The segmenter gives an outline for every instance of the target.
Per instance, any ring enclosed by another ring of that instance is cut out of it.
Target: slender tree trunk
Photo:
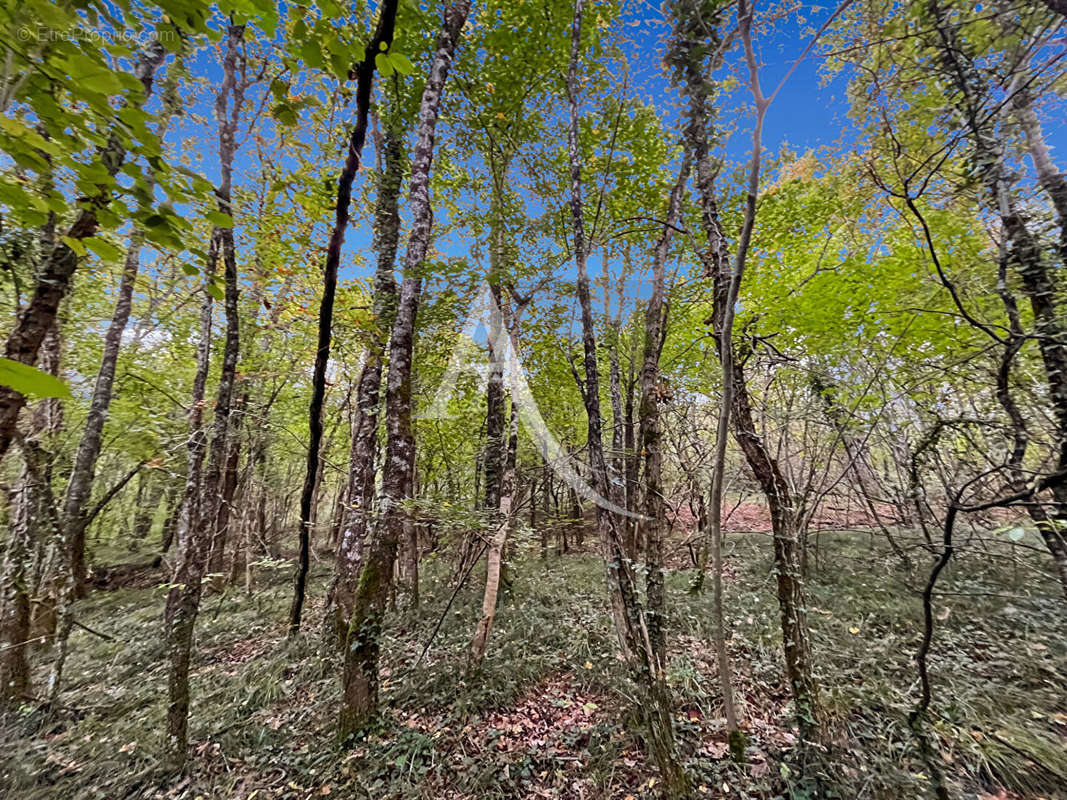
[[[204,447],[200,410],[207,376],[211,329],[211,307],[209,295],[202,306],[200,338],[190,423],[191,437],[186,503],[179,544],[179,560],[165,610],[165,628],[169,660],[167,733],[164,745],[167,764],[176,769],[183,767],[187,759],[188,719],[190,701],[189,674],[194,626],[198,615],[203,583],[222,499],[222,489],[239,347],[238,284],[233,228],[217,228],[213,231],[209,257],[222,254],[224,269],[226,331],[207,470],[200,476]],[[230,24],[227,29],[223,59],[223,78],[214,108],[219,127],[220,184],[216,192],[219,211],[232,216],[232,171],[236,145],[236,134],[245,92],[243,42],[245,26]],[[214,264],[209,265],[207,280],[213,279]]]
[[[487,555],[487,571],[482,606],[482,616],[475,630],[468,658],[468,670],[473,673],[480,669],[494,621],[502,570],[504,551],[509,530],[512,523],[512,503],[515,490],[515,460],[507,458],[504,464],[504,471],[501,478],[498,512],[496,520],[497,527],[491,537]],[[517,415],[511,414],[510,429],[517,436]]]
[[[651,646],[633,573],[625,553],[623,527],[614,512],[597,503],[597,519],[613,614],[621,646],[637,687],[645,696],[639,702],[639,710],[644,721],[650,749],[662,775],[666,794],[671,797],[685,797],[689,791],[689,781],[675,753],[669,688]],[[567,82],[569,117],[567,139],[570,180],[570,202],[579,304],[581,308],[585,382],[582,392],[587,415],[587,447],[593,488],[603,498],[615,506],[617,494],[610,480],[604,455],[599,390],[598,357],[587,267],[589,248],[586,238],[582,197],[582,162],[579,149],[578,76],[585,0],[576,0],[571,33],[571,50]]]
[[[380,393],[385,351],[395,315],[397,287],[393,275],[398,247],[400,226],[399,204],[406,158],[403,132],[387,125],[384,140],[382,164],[375,214],[374,247],[377,254],[373,307],[375,326],[368,344],[357,390],[357,409],[351,448],[347,503],[336,553],[335,575],[327,597],[324,634],[329,649],[341,649],[346,638],[348,621],[351,617],[365,539],[374,503],[379,424]]]
[[[30,670],[28,658],[31,637],[30,598],[27,569],[33,539],[42,532],[37,528],[38,492],[32,473],[25,468],[10,495],[10,534],[0,574],[0,666],[0,709],[13,708],[28,698],[30,691]]]
[[[55,574],[55,557],[62,545],[62,537],[54,524],[55,509],[51,491],[51,462],[45,459],[41,443],[53,439],[62,427],[62,405],[57,399],[44,399],[35,405],[26,438],[22,442],[24,466],[9,495],[9,539],[0,570],[0,709],[16,706],[29,697],[31,687],[28,655],[32,644],[47,640],[55,632],[57,595],[62,586],[63,576]],[[41,369],[53,375],[59,375],[61,359],[61,342],[58,330],[54,327],[45,338],[39,360]],[[32,574],[28,567],[34,555],[38,563],[39,575]],[[31,601],[34,583],[37,587],[36,609]],[[47,558],[46,553],[52,555],[50,567],[40,563]]]
[[[638,377],[636,373],[637,353],[637,337],[631,335],[628,373],[624,389],[624,425],[625,471],[624,475],[626,508],[634,512],[638,506],[640,490],[639,484],[640,464],[640,455],[637,449],[638,422],[635,418],[635,399]],[[637,519],[628,518],[626,524],[624,548],[631,559],[637,559],[642,549],[640,538],[640,526]]]
[[[726,445],[732,421],[734,435],[769,504],[772,522],[775,564],[787,678],[790,682],[802,739],[809,740],[818,734],[818,694],[813,674],[811,645],[802,586],[795,500],[778,464],[755,429],[746,377],[732,338],[733,319],[755,221],[760,172],[762,125],[770,100],[763,96],[751,36],[752,10],[746,0],[738,0],[739,35],[742,40],[756,112],[745,213],[733,270],[726,252],[726,242],[719,219],[710,154],[710,112],[711,88],[705,78],[703,60],[709,51],[701,39],[719,21],[678,18],[674,29],[681,64],[680,77],[687,99],[686,141],[696,161],[697,186],[701,197],[702,221],[709,247],[703,258],[713,282],[713,328],[722,369],[723,398],[718,422],[710,502],[711,553],[713,564],[713,619],[724,700],[732,707],[732,688],[727,682],[730,672],[726,650],[721,597],[721,516]],[[731,729],[731,745],[738,738]]]
[[[0,652],[0,708],[16,705],[29,691],[29,673],[26,646],[29,632],[29,598],[25,594],[25,562],[27,538],[38,524],[61,543],[62,539],[56,504],[47,477],[44,453],[36,439],[20,439],[23,452],[27,480],[25,485],[32,487],[32,494],[25,498],[32,506],[25,531],[15,529],[5,564],[5,579],[10,575],[11,586],[5,583],[3,587],[5,594],[10,593],[0,611],[0,645],[13,645],[10,652]],[[46,702],[49,708],[54,704],[58,691],[59,679],[66,654],[64,625],[70,626],[72,619],[64,604],[71,596],[71,577],[68,571],[59,590],[58,615],[60,619],[60,643],[50,671]],[[18,562],[13,561],[21,552],[22,559]],[[16,526],[22,521],[15,519]]]
[[[174,768],[183,766],[187,757],[187,729],[189,702],[188,676],[195,618],[199,608],[199,599],[206,556],[206,545],[197,540],[196,533],[199,524],[203,462],[208,439],[203,426],[203,410],[210,353],[212,318],[212,299],[207,287],[212,278],[210,271],[205,277],[202,293],[197,363],[189,409],[189,436],[187,450],[187,471],[176,528],[177,554],[164,616],[169,666],[167,737],[163,745]],[[213,235],[209,260],[212,265],[217,256],[217,237]]]
[[[612,416],[611,443],[611,456],[610,463],[612,480],[620,486],[625,487],[626,462],[625,445],[625,428],[622,395],[619,342],[621,334],[621,322],[623,297],[620,291],[617,315],[613,319],[609,310],[607,314],[609,330],[608,352],[609,362],[609,393]],[[610,305],[610,273],[608,259],[604,258],[603,274],[605,291],[605,306]],[[626,505],[627,510],[633,510],[630,506]]]
[[[338,738],[345,742],[365,726],[378,711],[378,664],[381,630],[400,536],[403,529],[405,492],[411,484],[408,474],[414,463],[411,424],[411,385],[414,330],[421,287],[419,272],[428,250],[432,228],[432,209],[428,190],[437,121],[445,81],[452,62],[456,44],[470,9],[470,0],[454,0],[445,13],[430,71],[421,100],[409,198],[412,220],[397,311],[391,335],[386,396],[387,449],[384,468],[381,513],[362,565],[346,639]]]
[[[240,433],[241,425],[248,400],[248,390],[233,404],[231,428],[227,437],[221,481],[219,501],[214,520],[214,527],[208,562],[208,573],[218,576],[214,581],[215,588],[220,588],[224,580],[225,563],[225,554],[239,480],[239,467],[241,448]]]
[[[1009,263],[1014,265],[1020,278],[1022,292],[1028,299],[1045,374],[1052,416],[1057,428],[1057,471],[1067,470],[1067,331],[1060,308],[1063,285],[1059,270],[1049,263],[1040,242],[1030,229],[1024,214],[1008,189],[1003,156],[1003,144],[997,140],[995,126],[989,123],[982,105],[984,99],[974,92],[984,85],[972,62],[966,57],[967,45],[960,40],[948,16],[948,11],[940,0],[930,0],[928,7],[933,21],[943,69],[955,90],[952,98],[975,152],[975,160],[981,167],[979,173],[991,208],[996,210],[1007,238]],[[1035,167],[1039,182],[1053,203],[1060,229],[1058,256],[1067,265],[1067,180],[1055,167],[1026,92],[1013,81],[1012,98],[1026,137],[1028,150]],[[1064,593],[1067,598],[1067,486],[1058,485],[1052,489],[1053,501],[1047,514],[1039,510],[1035,519],[1038,530],[1054,560]]]
[[[337,182],[336,216],[323,272],[322,301],[319,306],[319,342],[315,357],[315,373],[312,383],[312,397],[307,416],[310,433],[307,449],[307,468],[300,500],[300,558],[289,611],[289,636],[295,635],[300,629],[309,562],[309,526],[312,515],[312,501],[319,464],[319,447],[322,441],[322,406],[327,390],[327,367],[330,362],[330,341],[332,336],[334,296],[337,290],[337,269],[340,265],[340,250],[344,244],[352,199],[352,184],[359,169],[367,134],[367,121],[370,110],[370,91],[375,79],[375,56],[393,44],[393,33],[396,23],[398,0],[384,0],[379,11],[377,27],[367,46],[366,57],[355,70],[355,121],[348,143],[348,154]]]
[[[132,540],[140,542],[146,539],[150,533],[155,516],[163,496],[164,488],[162,479],[156,476],[155,471],[141,471],[139,479],[138,500],[135,507],[133,521],[130,533]]]
[[[551,490],[551,474],[548,462],[542,456],[542,512],[541,535],[541,548],[542,558],[547,558],[549,549],[549,536],[550,528],[552,491]]]
[[[666,506],[663,495],[662,476],[663,452],[659,406],[662,390],[659,363],[667,326],[666,268],[673,228],[678,226],[684,191],[690,166],[688,153],[683,159],[678,178],[670,196],[665,222],[654,252],[652,292],[646,308],[644,350],[640,379],[641,386],[639,439],[645,462],[644,475],[644,513],[646,518],[642,523],[647,556],[646,576],[647,624],[652,653],[659,671],[666,666],[666,604],[663,562],[663,544],[667,529]]]
[[[492,300],[490,305],[489,356],[489,371],[486,390],[486,434],[483,460],[485,481],[484,494],[484,507],[491,515],[495,515],[499,508],[503,480],[505,447],[505,398],[502,354],[495,351],[494,342],[500,341],[503,324],[500,306],[502,300],[499,273],[500,263],[494,263],[489,283]],[[494,243],[491,250],[498,252],[501,245]],[[496,239],[500,234],[495,230],[492,234]]]
[[[477,672],[480,668],[494,621],[500,583],[507,585],[505,552],[508,534],[513,522],[513,508],[516,489],[518,430],[518,408],[514,399],[517,395],[517,361],[514,351],[518,344],[519,322],[523,311],[531,298],[525,298],[509,316],[506,308],[496,306],[502,324],[491,331],[490,348],[500,362],[501,374],[510,361],[512,403],[510,410],[506,450],[502,461],[503,469],[495,523],[497,527],[491,536],[487,556],[487,575],[483,595],[482,616],[476,628],[468,658],[468,671]],[[530,486],[531,525],[535,525],[534,510],[536,505],[534,487]],[[547,541],[542,534],[542,558],[547,547]]]
[[[332,336],[332,320],[339,264],[350,213],[352,187],[359,168],[368,125],[369,110],[376,56],[392,44],[398,0],[385,0],[380,8],[377,26],[366,51],[366,56],[356,69],[356,120],[350,135],[346,160],[338,181],[335,223],[330,237],[324,269],[324,289],[319,311],[318,343],[314,368],[312,395],[309,408],[309,440],[305,478],[300,502],[299,541],[299,561],[294,584],[294,593],[289,616],[289,632],[291,636],[299,632],[305,595],[310,553],[309,527],[311,518],[312,502],[319,464],[319,453],[322,436],[322,412],[326,391],[326,376]]]
[[[19,313],[5,344],[4,357],[32,366],[36,361],[41,343],[55,322],[60,303],[68,292],[79,261],[78,255],[64,240],[82,240],[92,237],[98,230],[98,213],[111,202],[111,190],[106,190],[84,204],[63,239],[57,241],[46,255],[29,302]],[[0,386],[0,459],[7,452],[14,434],[18,415],[25,403],[25,397],[7,386]],[[146,103],[151,94],[155,73],[165,59],[166,49],[154,38],[139,55],[133,73],[145,89],[138,104]],[[119,173],[126,156],[126,146],[117,133],[113,133],[99,154],[101,163],[110,178]],[[75,500],[79,497],[81,489],[76,489]],[[79,477],[77,465],[72,475]]]
[[[401,542],[404,554],[401,564],[403,577],[409,597],[410,609],[417,609],[419,604],[419,549],[418,522],[414,513],[408,513],[404,516]],[[412,463],[408,465],[409,484],[405,492],[405,497],[412,498],[417,496],[418,484],[414,461],[415,453],[415,444],[413,439],[409,452]]]
[[[162,526],[158,559],[161,562],[171,548],[178,526],[182,510],[184,495],[184,480],[180,485],[175,486],[168,490],[167,510]]]
[[[64,499],[60,520],[64,540],[65,560],[72,574],[74,596],[84,596],[86,589],[85,541],[88,507],[102,445],[103,430],[108,418],[121,342],[132,308],[132,297],[140,265],[140,252],[145,240],[144,231],[136,226],[130,236],[113,315],[104,339],[104,348],[100,366],[94,386],[88,415],[82,432]],[[165,53],[159,42],[154,42],[142,55],[135,70],[145,89],[145,102],[151,92],[155,72],[162,63]],[[166,132],[172,111],[165,104],[159,132],[161,137]],[[115,153],[115,172],[120,166],[126,155]],[[68,265],[72,275],[76,265],[76,258]],[[95,216],[91,226],[95,232]],[[109,147],[117,141],[113,138]]]

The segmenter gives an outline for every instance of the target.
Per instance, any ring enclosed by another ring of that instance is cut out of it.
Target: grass
[[[313,569],[307,632],[291,641],[285,637],[290,570],[263,570],[250,597],[238,588],[206,597],[198,625],[190,734],[193,757],[187,776],[165,776],[158,771],[166,676],[161,639],[162,589],[154,586],[95,592],[78,607],[78,620],[113,639],[75,630],[60,713],[47,720],[30,707],[0,723],[0,795],[6,798],[306,798],[330,795],[358,798],[636,798],[656,796],[656,776],[629,721],[628,694],[607,611],[602,564],[593,556],[574,555],[542,562],[520,547],[481,673],[469,678],[462,668],[481,601],[477,575],[449,609],[448,565],[432,557],[423,565],[422,607],[415,613],[400,596],[383,647],[383,716],[380,729],[348,751],[337,748],[332,733],[339,694],[336,665],[319,660],[317,626],[329,565]],[[993,554],[964,556],[946,573],[937,602],[937,633],[930,661],[935,693],[935,738],[951,786],[969,796],[1063,797],[1067,768],[1067,618],[1055,584],[1037,572],[1046,566],[1039,552],[1013,565],[1006,548],[993,545]],[[822,534],[807,591],[820,683],[833,734],[818,797],[889,798],[926,796],[932,787],[906,719],[918,696],[914,664],[925,564],[905,572],[866,533]],[[733,764],[726,755],[714,660],[707,633],[710,597],[688,595],[692,574],[679,569],[668,576],[671,626],[669,678],[676,697],[679,747],[695,782],[710,796],[761,798],[814,796],[798,767],[787,692],[782,678],[777,613],[767,537],[737,534],[728,540],[726,606],[739,705],[751,742],[746,765]],[[35,678],[41,686],[49,656],[37,657]],[[415,666],[439,619],[440,631]]]

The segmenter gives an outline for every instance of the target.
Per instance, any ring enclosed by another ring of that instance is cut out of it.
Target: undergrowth
[[[606,607],[603,566],[592,556],[539,559],[521,552],[511,567],[484,666],[475,677],[464,674],[466,651],[481,601],[477,572],[445,611],[453,591],[445,564],[431,557],[423,564],[422,603],[416,611],[399,595],[383,645],[382,718],[378,731],[343,751],[332,734],[339,695],[336,664],[322,662],[317,627],[329,564],[313,569],[307,631],[292,639],[285,638],[290,570],[263,569],[250,596],[237,587],[206,596],[198,623],[191,726],[192,767],[186,776],[166,775],[158,769],[167,674],[161,639],[162,587],[96,591],[76,609],[82,627],[73,634],[62,707],[48,717],[32,706],[0,721],[0,791],[4,798],[306,798],[333,795],[357,798],[636,798],[657,796],[657,773],[644,754]],[[700,796],[888,798],[928,796],[932,786],[907,720],[918,696],[914,660],[921,618],[917,592],[925,576],[923,563],[908,572],[865,534],[822,534],[808,587],[808,609],[830,735],[823,750],[799,752],[780,663],[780,635],[767,537],[730,536],[727,545],[726,612],[739,708],[750,743],[743,765],[729,759],[709,631],[710,596],[688,594],[692,573],[678,569],[668,579],[671,622],[669,680],[675,695],[678,746]],[[1052,582],[1033,574],[1016,583],[1018,564],[987,556],[954,562],[936,599],[937,631],[930,661],[935,693],[933,734],[952,790],[973,797],[1064,797],[1067,772],[1066,616]],[[40,652],[35,658],[35,685],[42,685],[50,656]]]

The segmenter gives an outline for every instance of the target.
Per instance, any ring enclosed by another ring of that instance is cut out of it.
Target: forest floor
[[[198,624],[191,723],[192,756],[190,773],[173,779],[158,774],[166,672],[160,620],[164,595],[159,573],[148,573],[114,591],[96,591],[78,606],[78,621],[112,639],[75,629],[62,710],[48,721],[32,708],[0,725],[0,796],[12,800],[63,798],[431,798],[438,800],[497,798],[637,799],[658,796],[657,775],[628,719],[629,703],[607,611],[602,566],[592,553],[537,559],[532,540],[518,543],[483,671],[466,678],[462,666],[481,600],[477,572],[443,614],[453,590],[444,559],[426,558],[418,613],[400,596],[383,648],[383,717],[380,730],[346,751],[335,745],[333,731],[339,693],[336,665],[323,665],[318,653],[318,625],[329,564],[321,560],[314,568],[306,635],[285,639],[291,572],[288,564],[262,568],[251,596],[238,587],[206,597]],[[918,592],[928,567],[920,552],[917,571],[907,571],[868,533],[825,533],[812,553],[809,605],[819,676],[832,733],[822,766],[800,771],[781,659],[769,537],[752,533],[728,536],[726,606],[741,714],[750,740],[746,763],[736,765],[728,756],[708,629],[710,597],[688,593],[693,571],[676,570],[669,577],[671,683],[677,702],[675,730],[698,796],[740,798],[804,797],[896,798],[929,796],[931,784],[907,720],[918,696],[914,660],[921,620]],[[934,738],[952,787],[970,798],[1067,797],[1067,617],[1043,556],[1024,547],[999,546],[1000,557],[956,560],[942,581],[931,667],[935,696]],[[808,778],[819,771],[839,787],[813,790]],[[41,654],[34,679],[42,685],[48,658]],[[442,615],[439,632],[418,660]]]

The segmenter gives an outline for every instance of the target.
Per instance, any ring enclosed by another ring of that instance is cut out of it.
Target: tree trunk
[[[504,463],[504,471],[501,478],[498,512],[496,519],[496,529],[491,537],[487,555],[487,571],[482,606],[482,616],[475,630],[468,658],[468,671],[474,673],[480,669],[494,621],[503,563],[503,556],[509,530],[512,523],[512,503],[515,490],[515,461],[508,457]],[[517,436],[518,418],[513,412],[510,423],[510,431]]]
[[[208,573],[217,576],[213,582],[216,589],[223,584],[225,568],[225,554],[239,480],[239,469],[241,442],[239,436],[245,408],[248,402],[247,388],[244,393],[233,405],[231,429],[227,438],[219,501],[214,520],[214,526],[208,561]]]
[[[701,219],[709,247],[702,256],[713,283],[713,328],[722,369],[723,397],[718,421],[709,509],[713,582],[713,618],[720,677],[728,717],[734,709],[722,614],[721,553],[721,518],[726,447],[731,421],[736,439],[767,500],[771,512],[778,593],[787,676],[792,689],[801,736],[806,740],[818,733],[817,689],[813,677],[809,636],[802,588],[796,526],[795,501],[778,465],[754,427],[746,377],[732,338],[733,320],[754,225],[760,173],[762,124],[769,102],[762,94],[751,39],[752,11],[747,2],[738,1],[739,34],[744,46],[756,114],[744,220],[732,271],[718,214],[714,185],[715,171],[710,157],[712,87],[706,77],[710,73],[704,61],[711,53],[712,67],[719,56],[704,40],[710,31],[717,40],[717,20],[701,20],[699,10],[676,16],[673,45],[677,51],[676,77],[687,98],[685,139],[696,165],[696,180],[701,202]],[[728,721],[732,748],[742,749],[736,726]]]
[[[0,708],[15,707],[30,696],[31,678],[28,656],[32,644],[47,641],[55,633],[57,596],[62,587],[63,576],[55,574],[57,555],[62,556],[62,535],[55,525],[55,509],[51,491],[51,461],[45,463],[40,443],[54,438],[62,426],[62,405],[57,399],[45,399],[37,403],[31,416],[29,433],[23,443],[23,469],[9,495],[9,539],[0,571]],[[46,335],[40,356],[40,369],[53,375],[59,375],[61,358],[61,341],[58,332],[55,327]],[[27,567],[36,559],[38,575],[33,574]],[[42,563],[47,554],[51,556],[48,567]],[[31,601],[35,593],[39,599]]]
[[[663,544],[667,529],[666,506],[663,495],[662,476],[663,453],[659,405],[662,391],[659,361],[667,330],[666,267],[673,229],[678,226],[685,185],[688,178],[689,158],[686,154],[670,197],[664,225],[654,251],[652,290],[646,309],[643,361],[640,376],[641,391],[639,441],[644,460],[644,512],[646,519],[641,522],[646,546],[646,584],[648,636],[658,672],[666,667],[666,605],[663,562]]]
[[[203,583],[222,499],[222,486],[239,347],[238,282],[233,228],[214,228],[209,257],[221,251],[224,265],[226,333],[212,429],[208,466],[200,481],[204,446],[200,412],[207,374],[211,329],[211,303],[207,291],[202,309],[198,361],[190,418],[191,440],[186,506],[179,543],[179,559],[172,588],[168,594],[165,615],[166,640],[169,659],[167,733],[164,745],[166,763],[176,769],[183,767],[187,758],[187,733],[190,698],[189,673],[194,628],[199,609]],[[223,79],[214,105],[219,128],[220,184],[216,191],[218,210],[232,216],[232,170],[236,144],[236,133],[247,84],[243,76],[244,58],[241,46],[245,30],[243,25],[228,25],[223,60]],[[214,264],[210,264],[206,280],[213,280]]]
[[[618,506],[604,456],[599,390],[598,358],[587,263],[589,248],[586,238],[582,197],[582,161],[579,150],[578,77],[585,0],[576,0],[571,33],[571,50],[567,82],[569,117],[567,136],[570,185],[570,202],[579,304],[581,309],[585,380],[582,390],[587,416],[587,444],[592,486],[601,498],[597,505],[597,518],[612,610],[621,648],[637,687],[643,696],[637,707],[644,721],[650,749],[661,772],[667,796],[684,797],[689,793],[689,780],[675,754],[669,690],[651,647],[634,576],[625,552],[622,526],[616,515],[601,503],[606,502]]]
[[[37,497],[38,493],[33,476],[28,469],[24,469],[10,495],[10,534],[0,574],[0,670],[0,709],[15,708],[30,696],[30,669],[28,659],[30,644],[30,594],[26,567],[29,560],[32,540],[42,532],[36,528],[38,521]]]
[[[161,478],[152,471],[147,470],[141,472],[139,479],[139,499],[135,507],[133,522],[131,528],[131,538],[138,543],[145,540],[150,534],[155,517],[164,492],[164,484]]]
[[[625,496],[626,508],[632,511],[637,508],[639,491],[640,455],[637,449],[637,423],[635,419],[634,401],[637,379],[635,372],[636,356],[636,337],[632,337],[628,379],[625,386],[624,411],[624,466]],[[639,521],[631,518],[626,521],[624,549],[630,559],[637,560],[641,549]]]
[[[975,162],[981,166],[979,173],[991,207],[999,216],[1008,244],[1007,256],[1019,275],[1023,294],[1028,298],[1034,322],[1034,329],[1045,372],[1052,417],[1056,424],[1058,449],[1056,471],[1067,470],[1067,331],[1060,308],[1063,284],[1058,270],[1048,263],[1039,240],[1030,229],[1026,219],[1008,188],[1002,143],[997,140],[995,127],[987,119],[982,97],[975,95],[975,88],[983,86],[981,77],[966,56],[966,43],[961,42],[940,0],[930,0],[929,5],[945,75],[954,85],[953,100],[974,149]],[[1055,167],[1026,92],[1012,81],[1013,98],[1027,141],[1027,146],[1041,185],[1053,203],[1060,228],[1059,259],[1067,264],[1067,181]],[[1052,489],[1053,501],[1048,511],[1039,509],[1031,515],[1055,563],[1065,597],[1067,592],[1067,487],[1061,484]]]
[[[491,253],[496,253],[491,266],[490,289],[492,300],[490,304],[489,345],[489,370],[486,391],[486,434],[483,460],[485,484],[484,489],[484,507],[490,514],[495,516],[499,508],[504,469],[505,443],[505,398],[502,353],[496,352],[494,343],[500,340],[503,327],[502,313],[500,307],[502,298],[499,272],[499,258],[500,244],[494,241],[491,247]],[[501,234],[495,229],[491,234],[495,241]]]
[[[6,341],[4,356],[29,366],[36,362],[41,343],[54,324],[60,303],[68,291],[79,261],[78,255],[63,239],[82,240],[93,237],[98,229],[97,213],[110,203],[112,193],[107,190],[84,203],[64,238],[56,242],[46,255],[29,302],[18,314],[15,324]],[[25,397],[7,386],[0,386],[0,459],[6,454],[15,431],[18,414],[25,404]],[[159,40],[153,39],[139,55],[134,66],[134,74],[145,89],[138,102],[141,106],[150,98],[155,72],[164,61],[166,50]],[[126,157],[126,147],[117,134],[113,133],[99,154],[101,164],[111,179],[118,173]],[[76,466],[72,474],[78,483],[73,497],[84,505],[88,497],[88,486],[82,488],[80,470],[87,468],[92,441],[91,437],[86,446],[85,463]],[[95,456],[90,460],[95,467]]]
[[[357,390],[357,408],[351,448],[346,507],[336,553],[335,575],[327,596],[324,635],[330,649],[340,649],[344,644],[356,589],[366,534],[374,501],[379,422],[380,393],[384,353],[395,316],[397,287],[393,275],[399,240],[399,201],[406,162],[403,131],[386,126],[382,163],[375,213],[374,246],[377,256],[373,303],[374,329],[369,340]]]
[[[445,13],[430,71],[421,100],[409,198],[412,220],[398,305],[390,343],[386,401],[387,444],[380,515],[363,561],[348,628],[344,658],[342,703],[339,716],[339,738],[344,742],[364,728],[378,710],[378,663],[381,629],[399,541],[403,528],[405,491],[411,484],[408,473],[412,467],[414,442],[411,430],[411,386],[414,331],[421,285],[418,274],[428,250],[432,226],[432,209],[428,192],[436,129],[442,93],[458,39],[470,9],[470,0],[454,0]]]
[[[386,0],[381,5],[377,26],[366,51],[366,55],[356,69],[356,120],[350,135],[346,160],[338,181],[335,220],[329,241],[324,269],[324,289],[319,311],[318,343],[314,368],[312,395],[309,407],[309,440],[305,478],[300,500],[299,543],[300,551],[289,618],[290,637],[300,630],[310,553],[309,529],[312,509],[312,499],[317,476],[322,435],[322,411],[326,390],[326,376],[332,336],[332,320],[339,264],[350,212],[352,186],[359,167],[366,135],[376,56],[392,44],[398,0]]]

